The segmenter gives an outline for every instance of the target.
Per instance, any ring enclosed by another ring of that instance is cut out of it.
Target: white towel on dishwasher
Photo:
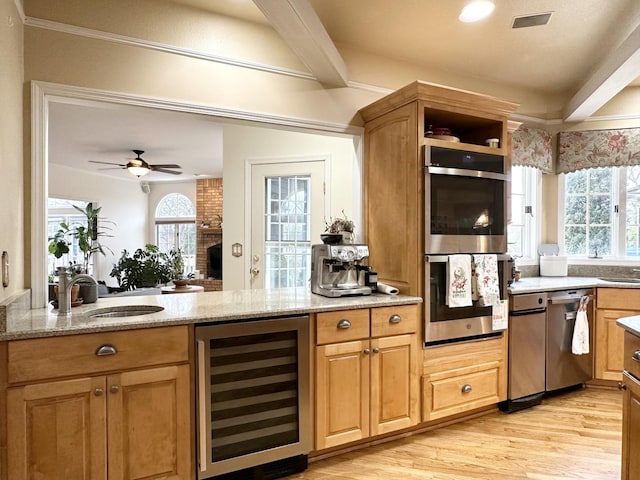
[[[450,255],[448,259],[447,274],[447,305],[452,308],[472,305],[471,286],[471,255]]]
[[[475,289],[478,297],[478,301],[481,306],[489,306],[497,304],[500,299],[500,294],[498,272],[497,255],[493,254],[478,254],[473,256],[474,268],[474,275],[473,279],[475,283]]]
[[[580,309],[577,313],[574,328],[572,343],[572,353],[575,355],[589,354],[589,328],[587,314],[586,310]]]

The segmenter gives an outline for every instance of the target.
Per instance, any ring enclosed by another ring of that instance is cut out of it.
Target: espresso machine
[[[311,289],[313,293],[329,297],[335,297],[359,295],[370,295],[376,284],[377,274],[371,271],[370,267],[363,264],[369,255],[368,245],[344,244],[317,244],[312,246],[311,283]]]

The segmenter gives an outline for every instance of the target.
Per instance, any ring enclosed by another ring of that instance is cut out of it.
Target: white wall
[[[95,277],[99,280],[104,280],[110,285],[116,286],[118,281],[108,276],[113,265],[124,249],[131,251],[144,246],[146,242],[147,223],[147,195],[143,193],[137,181],[119,180],[105,175],[93,174],[62,166],[49,164],[49,196],[97,203],[102,208],[101,215],[104,219],[111,221],[116,225],[105,223],[111,230],[112,237],[105,238],[101,243],[110,249],[113,253],[107,251],[105,256],[95,255]]]
[[[247,190],[248,161],[269,159],[274,160],[290,160],[297,156],[307,158],[315,155],[329,158],[329,178],[327,178],[327,190],[329,197],[329,211],[325,212],[326,217],[338,215],[344,209],[347,216],[356,222],[356,229],[362,232],[361,193],[361,174],[357,159],[354,137],[348,136],[333,136],[231,125],[224,125],[224,163],[223,174],[224,196],[223,214],[224,222],[223,245],[223,281],[225,290],[249,288],[250,233],[245,229],[248,219],[248,205],[244,202],[250,200]],[[241,243],[244,247],[242,257],[232,257],[231,252],[232,243]]]
[[[0,177],[0,251],[6,251],[9,255],[9,284],[6,288],[0,281],[0,302],[27,286],[24,272],[30,268],[29,259],[25,257],[25,234],[24,223],[30,221],[23,208],[25,195],[28,199],[29,192],[24,192],[23,133],[23,27],[13,0],[0,0],[0,106],[0,163],[2,170]]]

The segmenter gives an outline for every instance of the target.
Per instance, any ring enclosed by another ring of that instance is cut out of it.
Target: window
[[[640,257],[640,166],[584,169],[564,175],[564,186],[563,231],[565,249],[568,255],[588,257]]]
[[[539,187],[541,180],[541,171],[535,168],[514,166],[511,173],[511,221],[507,228],[508,253],[513,256],[528,259],[535,259],[538,234],[539,214],[536,218],[536,212],[540,211],[538,200],[539,196]]]
[[[265,263],[266,269],[265,288],[281,288],[306,286],[310,273],[311,254],[310,199],[311,176],[288,176],[286,177],[266,177],[265,182],[266,209],[265,220]]]
[[[81,208],[86,208],[88,202],[56,198],[48,198],[47,238],[50,238],[59,230],[61,222],[67,224],[72,231],[76,226],[86,226],[86,216],[79,212],[73,207],[74,205]],[[67,266],[71,264],[83,264],[83,253],[79,247],[77,238],[69,236],[71,243],[69,247],[69,252],[58,259],[52,254],[48,254],[48,271],[50,275],[54,274],[57,266]]]
[[[172,249],[181,249],[185,265],[185,273],[192,273],[195,269],[196,238],[195,219],[196,213],[193,204],[189,198],[179,193],[171,193],[162,198],[157,207],[155,215],[156,237],[156,244],[161,251],[168,252]]]

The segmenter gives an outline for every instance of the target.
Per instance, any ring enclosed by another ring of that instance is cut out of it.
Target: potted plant
[[[82,253],[82,262],[76,265],[72,264],[68,266],[74,273],[88,273],[92,264],[91,260],[94,253],[106,255],[105,250],[111,250],[107,247],[103,246],[99,239],[111,236],[107,232],[110,228],[105,225],[105,220],[100,217],[101,207],[95,208],[93,203],[87,203],[85,209],[74,205],[74,209],[82,213],[86,220],[81,224],[72,227],[65,222],[60,223],[58,230],[49,239],[48,251],[59,259],[70,252],[71,246],[76,239],[79,249]],[[83,283],[80,288],[80,297],[87,303],[95,302],[97,298],[97,287],[90,283]]]
[[[354,221],[348,219],[343,209],[342,213],[344,217],[336,217],[332,220],[331,216],[328,223],[325,219],[325,234],[321,235],[321,239],[326,243],[352,243],[353,239],[353,234],[355,227]]]
[[[156,245],[148,244],[143,248],[139,248],[131,255],[127,250],[123,250],[122,255],[113,266],[110,276],[116,278],[120,287],[129,290],[146,287],[155,287],[161,284],[165,284],[174,278],[174,274],[175,268],[169,255],[160,251]]]
[[[183,288],[187,287],[191,278],[191,274],[186,276],[184,272],[185,268],[184,260],[180,249],[171,249],[168,255],[169,262],[172,272],[172,280],[176,288]]]

